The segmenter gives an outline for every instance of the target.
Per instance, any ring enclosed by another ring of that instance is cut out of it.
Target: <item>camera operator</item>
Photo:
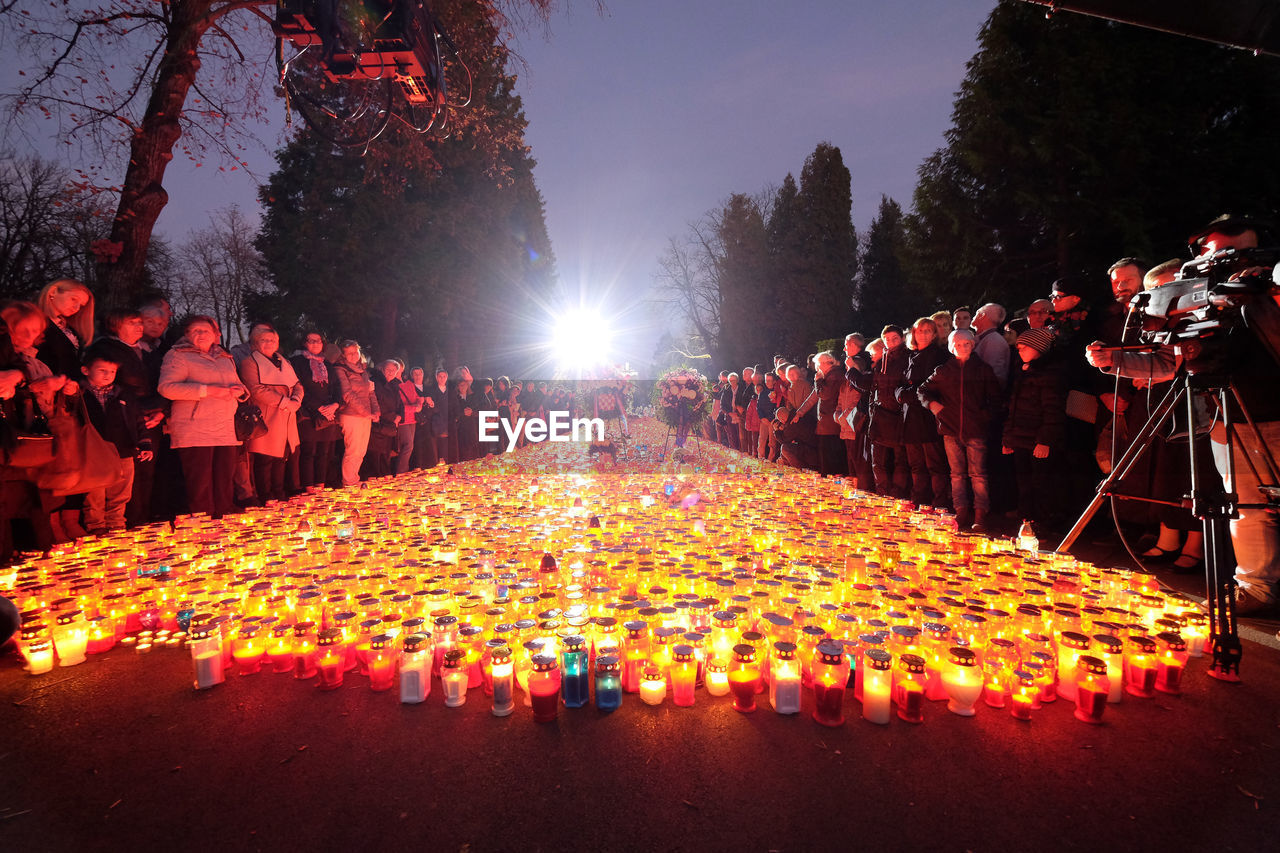
[[[1238,616],[1259,616],[1275,609],[1277,583],[1280,578],[1280,520],[1273,511],[1265,508],[1240,509],[1229,525],[1237,563],[1235,609]],[[1249,324],[1249,314],[1244,314],[1244,323],[1232,327],[1225,340],[1232,382],[1256,424],[1263,443],[1272,448],[1280,448],[1280,397],[1275,392],[1280,375],[1280,365]],[[1245,427],[1236,430],[1234,482],[1230,481],[1225,427],[1215,420],[1210,436],[1214,461],[1228,493],[1235,492],[1240,504],[1264,504],[1266,500],[1248,457],[1260,471],[1266,471],[1264,451],[1252,430]],[[1117,352],[1096,341],[1085,348],[1088,362],[1103,371],[1155,383],[1175,376],[1182,357],[1181,346],[1167,344],[1150,353]],[[1226,249],[1258,249],[1260,222],[1243,217],[1222,216],[1190,239],[1191,250],[1201,259]],[[1235,274],[1233,280],[1258,273],[1252,268]],[[1233,422],[1244,425],[1242,413],[1231,411]]]

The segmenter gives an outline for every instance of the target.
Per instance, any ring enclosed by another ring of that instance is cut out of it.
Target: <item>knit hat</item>
[[[1052,346],[1054,339],[1053,333],[1047,329],[1028,329],[1017,336],[1016,345],[1029,347],[1043,355],[1049,351]]]

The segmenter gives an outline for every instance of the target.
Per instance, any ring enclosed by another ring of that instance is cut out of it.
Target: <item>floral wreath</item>
[[[707,379],[695,369],[687,366],[680,366],[667,371],[656,381],[652,397],[652,401],[657,419],[669,427],[696,430],[709,417],[709,396]]]

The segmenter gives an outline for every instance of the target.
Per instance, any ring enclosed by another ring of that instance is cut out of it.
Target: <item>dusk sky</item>
[[[644,299],[668,239],[734,192],[754,193],[792,173],[798,178],[805,157],[822,140],[838,146],[852,175],[854,223],[864,230],[884,193],[909,208],[918,165],[943,142],[953,97],[976,46],[976,33],[994,5],[993,0],[918,0],[901,4],[863,0],[797,0],[791,3],[714,0],[610,0],[603,15],[588,0],[573,0],[568,11],[555,14],[545,40],[539,27],[519,35],[514,46],[525,62],[518,86],[529,122],[527,140],[538,163],[535,176],[546,203],[547,221],[563,284],[569,294],[580,290],[618,314]],[[174,243],[208,222],[210,212],[233,203],[256,215],[256,181],[243,171],[221,172],[209,161],[200,169],[179,155],[170,166],[166,182],[171,198],[157,229]],[[663,322],[651,310],[631,311],[627,321],[648,327],[628,337],[622,357],[647,364]],[[272,170],[270,151],[279,143],[279,126],[262,128],[262,149],[247,159],[259,180]]]

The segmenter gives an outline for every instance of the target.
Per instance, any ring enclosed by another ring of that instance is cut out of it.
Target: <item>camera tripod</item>
[[[1152,498],[1124,494],[1113,490],[1114,485],[1129,473],[1181,402],[1187,415],[1189,460],[1191,474],[1190,511],[1203,522],[1206,586],[1212,656],[1209,675],[1223,681],[1239,682],[1239,663],[1242,652],[1238,636],[1234,600],[1236,587],[1229,558],[1230,519],[1238,517],[1238,509],[1276,508],[1278,473],[1276,462],[1233,384],[1224,375],[1191,373],[1185,367],[1179,370],[1168,392],[1099,487],[1090,504],[1057,548],[1067,552],[1108,496],[1163,505],[1186,506]],[[1269,501],[1261,504],[1240,504],[1236,493],[1227,493],[1219,477],[1201,478],[1197,463],[1203,453],[1212,453],[1206,445],[1209,436],[1196,433],[1195,401],[1198,395],[1212,396],[1217,403],[1226,438],[1229,481],[1235,484],[1235,450],[1239,439],[1227,404],[1234,399],[1260,447],[1260,461],[1268,476],[1262,476],[1249,453],[1243,455]]]

